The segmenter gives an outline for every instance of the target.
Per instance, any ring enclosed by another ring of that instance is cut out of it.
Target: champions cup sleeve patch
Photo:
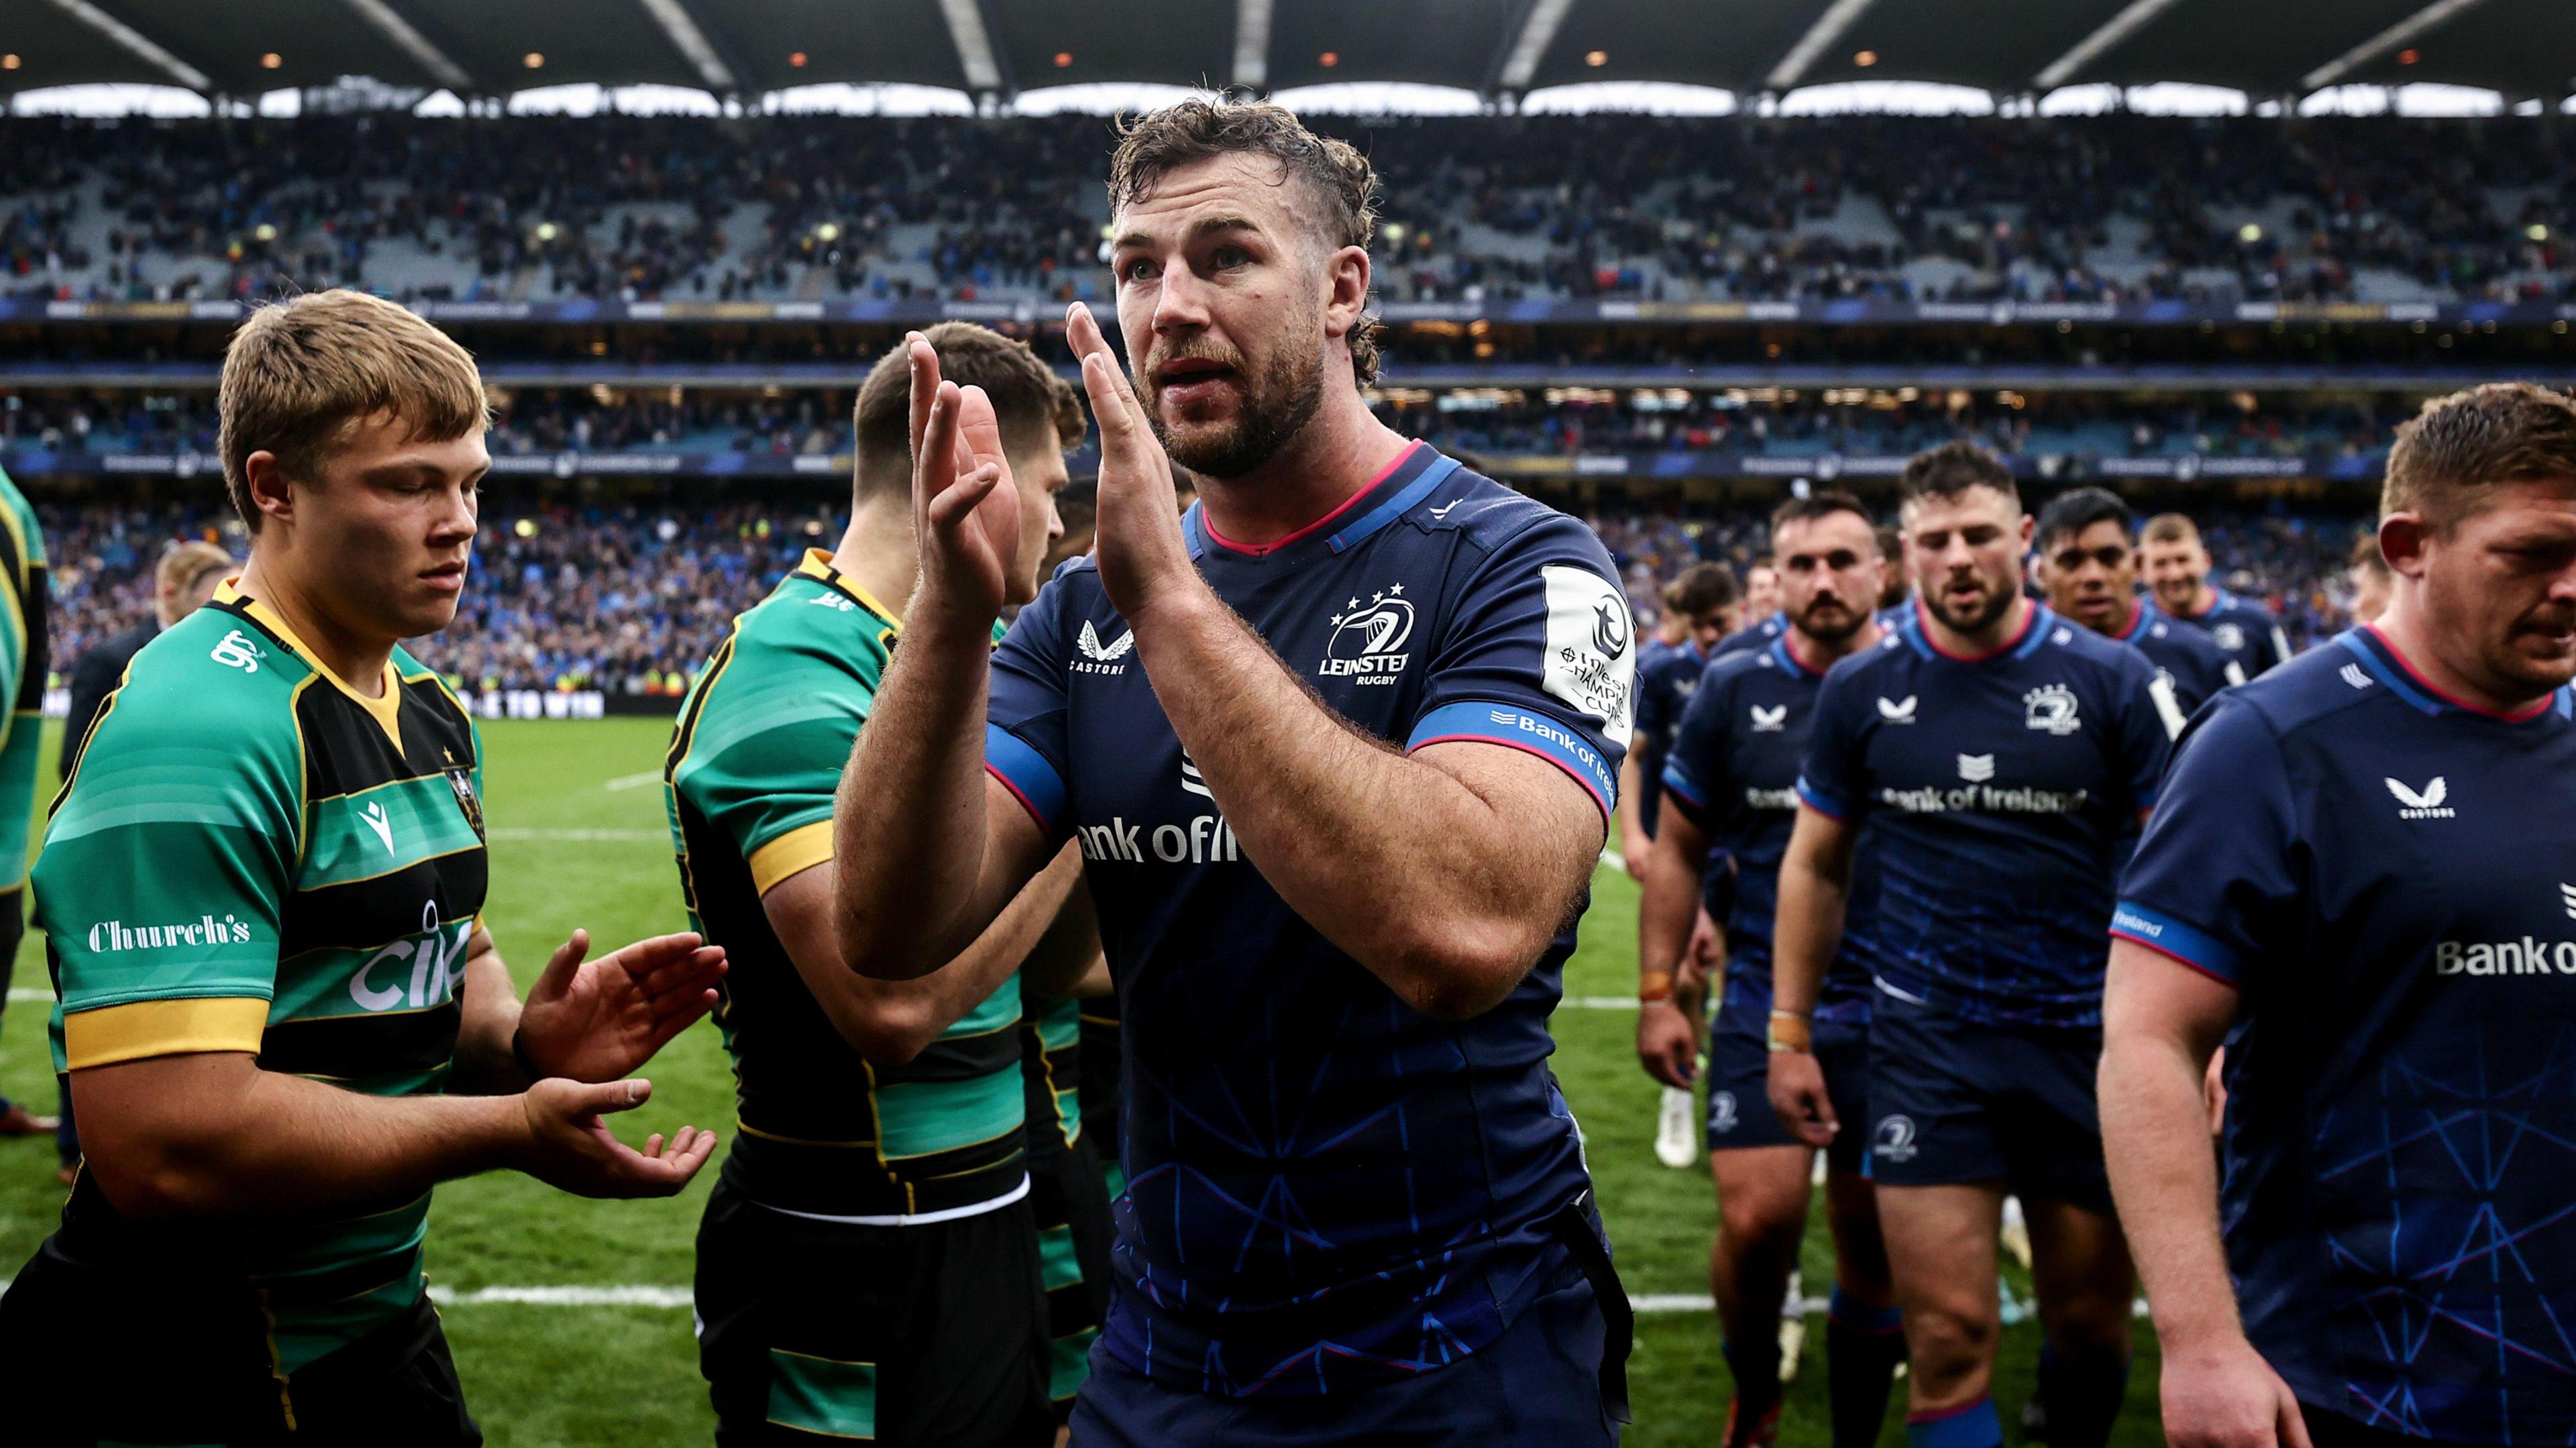
[[[1541,568],[1548,610],[1541,683],[1543,691],[1602,723],[1604,737],[1624,748],[1630,741],[1632,684],[1635,662],[1635,626],[1624,597],[1615,586],[1595,572],[1575,566],[1551,565]]]

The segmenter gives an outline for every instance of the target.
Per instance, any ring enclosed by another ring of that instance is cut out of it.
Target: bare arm
[[[1668,799],[1646,865],[1639,911],[1640,1009],[1637,1050],[1648,1074],[1669,1087],[1686,1088],[1695,1075],[1700,1030],[1697,992],[1676,989],[1686,950],[1699,915],[1699,901],[1708,848],[1706,834]]]
[[[2163,1349],[2162,1396],[2169,1439],[2182,1448],[2258,1448],[2278,1442],[2306,1447],[2305,1425],[2292,1393],[2247,1341],[2221,1243],[2217,1206],[2218,1180],[2203,1090],[2204,1072],[2241,1004],[2236,989],[2125,939],[2113,940],[2106,984],[2104,1044],[2098,1076],[2106,1161],[2122,1223],[2131,1244]]]
[[[1469,1018],[1502,1001],[1541,954],[1589,877],[1607,827],[1589,792],[1549,762],[1507,748],[1471,742],[1435,743],[1406,756],[1337,718],[1208,587],[1186,553],[1170,465],[1094,320],[1077,304],[1067,327],[1103,437],[1097,552],[1103,586],[1130,627],[1157,699],[1253,864],[1291,908],[1418,1010],[1446,1018]]]
[[[378,1098],[258,1067],[249,1052],[214,1052],[154,1057],[77,1070],[70,1077],[89,1171],[118,1210],[136,1218],[186,1219],[315,1216],[415,1198],[441,1181],[504,1167],[524,1170],[567,1190],[590,1196],[660,1196],[678,1192],[710,1154],[715,1138],[684,1126],[665,1153],[658,1133],[640,1153],[614,1140],[599,1117],[643,1104],[651,1087],[641,1080],[588,1084],[553,1078],[518,1096]]]
[[[928,975],[897,981],[874,980],[851,969],[839,954],[833,938],[831,906],[834,868],[827,860],[775,884],[761,899],[765,914],[809,991],[845,1040],[875,1065],[892,1066],[908,1063],[942,1033],[992,995],[1032,955],[1055,926],[1080,875],[1080,854],[1069,846],[998,914],[990,926],[959,956]]]
[[[1820,1067],[1809,1046],[1810,1026],[1828,967],[1838,949],[1845,921],[1852,856],[1858,833],[1856,826],[1802,803],[1780,871],[1774,946],[1769,1094],[1774,1108],[1795,1135],[1812,1146],[1826,1146],[1839,1128]]]
[[[1623,867],[1631,877],[1642,882],[1647,878],[1648,862],[1653,841],[1646,833],[1642,821],[1643,790],[1660,787],[1660,781],[1646,779],[1638,748],[1632,745],[1630,752],[1623,758],[1619,773],[1619,798],[1628,803],[1628,808],[1620,813],[1618,826]]]
[[[864,975],[900,981],[931,973],[962,953],[1047,861],[1046,843],[1035,823],[1001,785],[984,775],[983,731],[989,696],[990,638],[1017,550],[1018,506],[991,406],[980,391],[940,381],[934,350],[916,334],[910,339],[915,470],[914,513],[923,569],[902,638],[838,788],[834,817],[835,856],[851,864],[835,872],[831,895],[838,956]],[[902,849],[876,848],[885,840],[903,840]]]

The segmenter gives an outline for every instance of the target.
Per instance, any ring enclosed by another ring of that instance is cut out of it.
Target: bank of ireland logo
[[[2373,681],[2357,664],[2345,663],[2339,671],[2341,678],[2352,688],[2359,690],[2370,688]]]
[[[1908,695],[1904,699],[1892,701],[1882,696],[1876,702],[1878,711],[1882,719],[1891,724],[1911,724],[1915,722],[1918,702],[1918,696]]]
[[[1917,1127],[1910,1117],[1898,1114],[1882,1118],[1874,1132],[1872,1151],[1878,1159],[1900,1163],[1913,1159],[1917,1154]]]
[[[1996,767],[1994,754],[1973,755],[1962,753],[1957,756],[1958,771],[1962,780],[1971,783],[1983,783],[1991,781],[1995,777]]]
[[[1730,1134],[1739,1123],[1736,1097],[1731,1091],[1720,1091],[1712,1094],[1709,1099],[1709,1130],[1714,1134]]]
[[[1124,673],[1124,661],[1134,648],[1133,630],[1104,645],[1093,622],[1086,620],[1081,626],[1076,640],[1079,657],[1070,662],[1071,671],[1078,673],[1113,675]]]
[[[2074,733],[2081,728],[2078,699],[2071,689],[2062,684],[2051,683],[2030,691],[2024,696],[2026,727],[2061,737]]]
[[[2569,918],[2576,919],[2576,885],[2561,883],[2559,887],[2562,903]]]
[[[1352,677],[1365,684],[1392,684],[1405,667],[1410,656],[1405,652],[1416,622],[1415,604],[1403,597],[1402,583],[1374,592],[1366,603],[1352,597],[1345,611],[1332,616],[1333,629],[1318,669],[1319,677]]]
[[[2419,791],[2393,778],[2384,778],[2383,782],[2398,803],[2400,819],[2413,820],[2454,818],[2456,810],[2446,806],[2447,782],[2445,777],[2436,776]]]

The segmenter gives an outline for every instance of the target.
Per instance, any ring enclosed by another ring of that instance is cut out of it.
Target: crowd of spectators
[[[1385,180],[1378,288],[1387,299],[1883,297],[1896,300],[2385,299],[2394,290],[2462,300],[2576,296],[2562,229],[2575,222],[2576,142],[2544,119],[2190,118],[1659,117],[1622,115],[1315,118],[1366,148]],[[62,298],[250,297],[333,284],[367,285],[408,299],[735,299],[871,295],[1099,295],[1108,122],[1098,117],[419,118],[389,113],[257,120],[0,119],[0,289]]]
[[[837,498],[783,495],[700,503],[670,496],[619,504],[537,499],[487,508],[458,622],[440,636],[411,641],[410,651],[466,691],[541,690],[677,697],[727,634],[732,618],[764,597],[807,547],[837,545],[844,513]],[[242,532],[216,499],[173,503],[39,503],[54,579],[53,656],[57,670],[150,612],[154,562],[173,538],[204,538],[243,552]],[[2296,641],[2314,640],[2341,627],[2349,601],[2341,571],[2361,518],[2331,511],[2201,511],[2198,516],[2222,585],[2274,607]],[[1641,617],[1653,615],[1660,586],[1692,562],[1715,559],[1743,572],[1765,552],[1768,503],[1719,508],[1603,507],[1588,516],[1621,568]]]
[[[2404,397],[2223,394],[2130,397],[2095,394],[1842,389],[1820,391],[1643,389],[1620,391],[1559,388],[1380,393],[1378,411],[1392,426],[1455,453],[1489,457],[1625,452],[1713,451],[1776,456],[1906,454],[1954,437],[1971,437],[2005,455],[2104,457],[2364,456],[2382,449],[2411,408]],[[847,389],[797,389],[772,392],[599,389],[515,389],[497,393],[490,447],[496,455],[685,451],[818,456],[847,451],[852,393]],[[33,391],[0,396],[0,448],[25,447],[107,453],[211,452],[216,444],[212,396],[205,393]]]

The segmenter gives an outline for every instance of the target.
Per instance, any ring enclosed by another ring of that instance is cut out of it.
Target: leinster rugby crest
[[[1406,650],[1417,617],[1413,603],[1402,596],[1404,585],[1399,582],[1384,590],[1375,591],[1364,606],[1356,597],[1350,600],[1348,611],[1332,615],[1334,627],[1318,670],[1319,677],[1354,677],[1363,684],[1392,684],[1410,659]]]
[[[2062,737],[2076,732],[2081,728],[2077,695],[2064,684],[2051,683],[2025,693],[2026,727]]]
[[[470,767],[452,762],[452,754],[443,772],[457,800],[461,812],[479,840],[487,838],[485,821]]]

